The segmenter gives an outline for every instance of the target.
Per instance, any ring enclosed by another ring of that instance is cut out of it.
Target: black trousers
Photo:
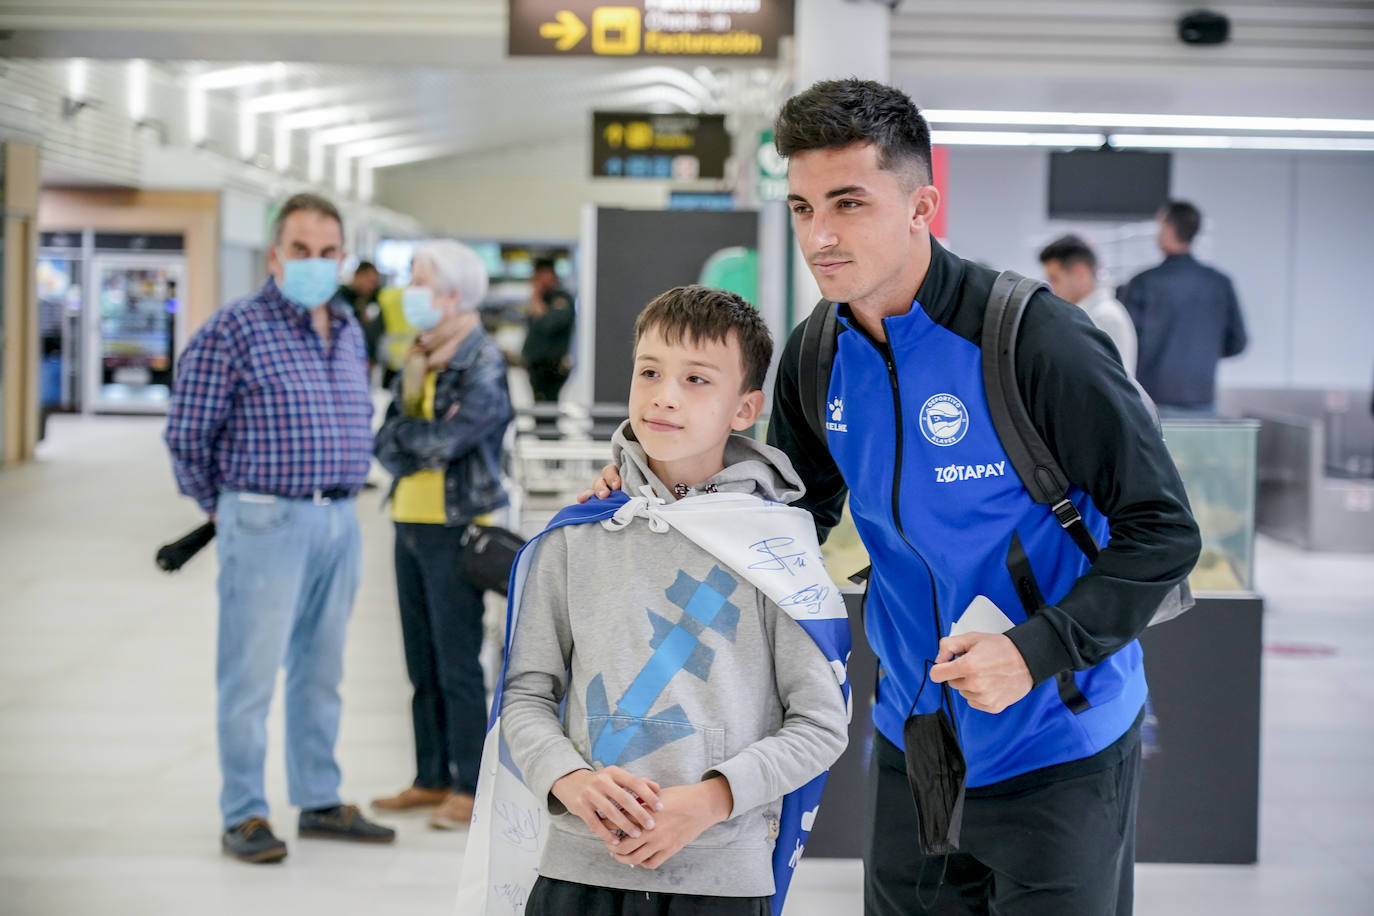
[[[865,854],[865,916],[973,916],[1128,916],[1132,913],[1135,828],[1140,766],[1139,722],[1123,738],[1096,757],[1054,767],[973,791],[966,797],[959,851],[946,857],[923,857],[917,850],[917,820],[902,751],[880,734],[875,734],[869,797],[872,828]],[[1084,772],[1105,761],[1107,768]]]
[[[541,362],[528,363],[527,370],[535,401],[542,403],[557,403],[562,387],[569,377],[569,373],[563,369],[561,361],[550,362]]]
[[[475,794],[487,718],[485,687],[479,659],[483,633],[483,593],[460,577],[457,563],[463,528],[432,524],[396,523],[395,570],[407,670],[413,687],[412,712],[417,765],[416,786]]]
[[[534,884],[524,910],[524,916],[640,916],[770,916],[771,897],[724,897],[631,891],[591,886],[539,876]]]

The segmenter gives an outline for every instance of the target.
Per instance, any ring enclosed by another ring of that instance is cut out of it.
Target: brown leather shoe
[[[377,809],[393,811],[440,805],[451,795],[448,789],[431,789],[415,786],[411,786],[390,797],[373,799],[372,806]]]
[[[429,824],[432,828],[444,830],[466,828],[469,824],[473,814],[475,797],[465,793],[453,793],[434,811],[429,820]]]

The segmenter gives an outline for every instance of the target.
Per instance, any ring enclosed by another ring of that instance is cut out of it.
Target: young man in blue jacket
[[[1192,570],[1200,540],[1172,459],[1108,339],[1078,308],[1042,290],[1030,301],[1018,336],[1016,382],[1034,424],[1075,486],[1068,494],[1103,550],[1090,562],[1048,507],[1032,501],[995,433],[983,387],[980,344],[985,304],[996,273],[955,256],[930,236],[941,195],[932,184],[929,129],[911,99],[889,86],[851,79],[817,84],[785,103],[774,128],[778,151],[789,159],[789,203],[799,245],[825,298],[840,305],[823,440],[806,423],[799,379],[802,327],[795,329],[780,360],[768,440],[790,456],[807,489],[803,501],[824,533],[838,522],[845,498],[873,563],[865,607],[866,633],[880,661],[870,793],[871,832],[865,856],[865,913],[875,915],[919,913],[1090,916],[1131,913],[1140,720],[1147,689],[1138,637],[1167,593]],[[906,725],[948,707],[967,770],[957,849],[946,857],[918,853],[920,828],[912,795],[932,789],[919,773],[908,784]]]

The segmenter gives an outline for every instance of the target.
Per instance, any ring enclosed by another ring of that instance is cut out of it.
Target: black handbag
[[[501,527],[470,524],[466,530],[460,543],[458,562],[460,575],[469,583],[485,591],[494,591],[507,596],[510,577],[517,552],[525,544],[525,539],[517,533]]]

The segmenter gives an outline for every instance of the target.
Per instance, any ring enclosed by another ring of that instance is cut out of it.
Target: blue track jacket
[[[808,489],[806,504],[823,531],[835,523],[847,489],[852,517],[874,565],[865,606],[866,633],[881,663],[874,718],[878,731],[901,748],[904,724],[942,638],[981,596],[1001,611],[1037,685],[1024,699],[997,715],[974,710],[950,690],[970,787],[985,787],[1035,770],[1092,756],[1121,737],[1140,713],[1147,691],[1138,636],[1166,591],[1191,571],[1200,543],[1174,463],[1106,337],[1077,308],[1042,291],[1031,301],[1018,342],[1017,379],[1034,422],[1076,486],[1069,494],[1104,550],[1092,567],[1047,506],[1035,503],[1020,482],[994,430],[984,393],[980,346],[983,306],[996,272],[963,261],[932,241],[932,264],[907,314],[885,319],[886,343],[867,335],[843,304],[827,403],[825,443],[818,442],[803,418],[797,381],[801,328],[794,332],[781,361],[768,440],[789,454]],[[1045,604],[1028,615],[1016,590],[1008,562],[1023,550]],[[1054,675],[1067,670],[1088,706],[1075,713],[1062,698]],[[940,685],[928,684],[913,711],[933,712],[940,702]]]

